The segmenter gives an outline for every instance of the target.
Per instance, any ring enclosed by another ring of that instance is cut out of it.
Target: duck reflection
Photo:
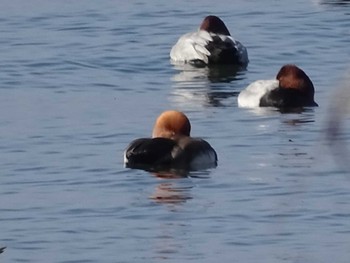
[[[207,82],[216,83],[225,82],[223,83],[228,83],[235,80],[239,75],[239,73],[243,72],[246,70],[238,66],[230,65],[217,65],[200,67],[196,67],[192,65],[188,64],[175,64],[174,67],[175,70],[180,71],[172,77],[172,80],[176,82],[190,83],[193,81],[203,80]]]
[[[166,221],[160,221],[155,231],[155,238],[152,242],[153,252],[153,257],[155,262],[174,259],[174,256],[185,252],[189,249],[184,240],[190,232],[191,225],[192,224],[182,220],[176,220],[176,216],[175,219],[170,219]]]
[[[290,126],[299,126],[304,124],[311,123],[315,122],[314,115],[312,114],[300,115],[302,114],[295,116],[294,114],[291,118],[287,118],[281,121],[284,123]]]
[[[237,66],[229,65],[217,65],[213,66],[197,67],[187,64],[183,64],[181,65],[174,65],[174,69],[178,72],[171,78],[173,82],[172,100],[178,104],[208,106],[218,107],[223,106],[222,101],[228,98],[233,97],[238,95],[238,91],[232,90],[232,85],[228,86],[227,83],[235,82],[244,78],[245,70]]]
[[[313,117],[311,121],[310,119],[310,115],[307,113],[311,113],[312,116],[315,110],[314,108],[306,107],[302,107],[284,108],[264,107],[257,107],[255,108],[244,109],[254,114],[259,116],[263,116],[276,115],[276,113],[278,113],[284,115],[291,115],[295,116],[295,123],[299,122],[304,123],[304,121],[308,122],[312,121],[313,123]],[[294,120],[290,120],[288,121],[292,121]],[[308,119],[306,120],[303,119]]]
[[[189,184],[190,180],[181,170],[180,174],[175,171],[161,171],[163,172],[151,173],[156,177],[163,181],[157,185],[153,193],[150,197],[153,200],[157,203],[171,205],[176,205],[185,203],[188,200],[192,199],[190,191],[193,187],[193,185]],[[174,180],[168,180],[173,178]],[[164,179],[169,179],[165,181]]]
[[[163,204],[176,205],[185,203],[188,200],[192,199],[192,197],[190,193],[190,190],[194,187],[192,186],[180,186],[178,185],[174,182],[164,182],[166,183],[161,183],[157,185],[154,192],[150,197],[153,200],[157,203]]]
[[[161,182],[156,186],[154,192],[149,198],[160,204],[173,205],[177,205],[182,204],[189,200],[193,198],[191,194],[191,190],[194,186],[192,180],[194,178],[207,178],[210,171],[191,172],[182,170],[176,170],[172,169],[167,171],[166,170],[154,172],[151,172],[152,175],[161,180]]]

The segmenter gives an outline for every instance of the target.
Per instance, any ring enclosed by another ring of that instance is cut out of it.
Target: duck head
[[[181,112],[172,110],[170,111],[166,111],[161,114],[157,119],[154,126],[152,136],[154,138],[158,137],[167,138],[173,138],[176,136],[190,136],[191,125],[190,124],[189,120],[185,114]]]
[[[219,34],[230,36],[230,33],[223,21],[218,17],[216,16],[211,15],[206,17],[205,17],[203,21],[200,26],[200,30],[202,30],[206,31],[210,33],[214,33]]]
[[[314,101],[314,87],[312,82],[305,72],[301,69],[295,65],[291,64],[289,64],[282,66],[276,77],[276,78],[279,82],[279,87],[287,89],[294,89],[304,93],[308,100],[313,101]]]

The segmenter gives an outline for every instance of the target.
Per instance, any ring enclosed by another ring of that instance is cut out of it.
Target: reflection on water
[[[175,82],[180,82],[183,86],[189,85],[194,83],[192,82],[198,82],[198,80],[202,80],[206,82],[208,81],[214,83],[222,82],[227,83],[235,80],[240,79],[240,73],[244,72],[245,70],[235,66],[231,65],[218,65],[207,67],[209,66],[203,67],[195,67],[189,64],[183,64],[179,65],[174,65],[174,69],[179,72],[171,78]]]
[[[231,65],[220,65],[200,67],[195,67],[189,64],[175,64],[174,67],[175,70],[179,71],[179,73],[173,76],[172,80],[176,82],[181,82],[185,84],[189,84],[193,81],[200,80],[207,80],[210,82],[215,83],[220,82],[224,82],[228,83],[234,80],[239,79],[239,73],[246,71],[239,67]]]
[[[190,191],[193,187],[194,186],[180,186],[178,185],[174,182],[164,182],[166,183],[161,183],[157,185],[154,192],[150,197],[152,199],[158,203],[165,204],[179,204],[183,203],[192,198]]]
[[[170,220],[170,222],[161,222],[157,228],[156,238],[153,244],[154,248],[153,247],[154,253],[154,259],[163,260],[167,260],[173,258],[175,254],[181,253],[183,256],[185,251],[187,250],[187,246],[185,240],[187,234],[188,236],[190,226],[185,222],[177,222],[174,220]]]
[[[223,90],[219,89],[213,90],[209,87],[207,89],[199,88],[194,88],[196,87],[191,88],[178,88],[173,90],[171,94],[171,100],[177,105],[195,107],[203,106],[206,107],[225,107],[225,100],[232,97],[237,97],[239,92],[237,91],[229,91],[225,89]]]
[[[293,126],[302,125],[307,123],[311,123],[315,122],[315,112],[314,108],[299,108],[298,111],[280,111],[280,112],[285,114],[282,116],[286,117],[281,121],[285,124],[287,124]]]
[[[171,79],[173,82],[172,100],[177,104],[184,105],[194,105],[218,107],[224,106],[222,101],[228,98],[237,96],[239,92],[238,90],[232,92],[233,85],[230,85],[231,82],[239,81],[243,79],[246,70],[230,65],[219,65],[207,67],[197,67],[187,64],[183,64],[181,65],[174,65],[174,69],[176,69],[176,74]]]
[[[299,107],[296,107],[292,108],[279,108],[278,110],[280,113],[287,114],[295,113],[298,114],[304,113],[310,111],[312,111],[312,108]]]
[[[206,170],[193,172],[187,172],[180,170],[173,170],[175,169],[169,171],[153,172],[152,175],[161,180],[159,184],[157,184],[153,193],[150,198],[156,202],[162,204],[172,205],[176,204],[176,205],[184,203],[188,200],[192,199],[191,190],[194,186],[192,180],[196,178],[208,178],[210,170]]]
[[[275,115],[276,113],[277,112],[282,114],[289,115],[298,116],[294,119],[290,119],[288,117],[286,121],[289,121],[292,125],[294,121],[295,124],[299,123],[312,122],[315,121],[309,116],[313,115],[315,109],[312,107],[305,107],[285,108],[263,107],[257,107],[253,108],[245,108],[243,109],[254,114],[258,116],[264,116]],[[312,114],[307,114],[310,113]]]
[[[167,169],[169,170],[154,171],[150,173],[158,178],[167,179],[185,178],[188,177],[189,171],[185,170],[173,169]]]
[[[314,122],[314,119],[304,118],[298,119],[294,118],[292,119],[284,120],[283,122],[288,125],[292,126],[296,126],[301,125],[306,123],[310,123]]]

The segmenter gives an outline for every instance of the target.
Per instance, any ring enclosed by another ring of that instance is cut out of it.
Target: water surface
[[[336,161],[326,139],[327,122],[334,97],[349,69],[350,41],[350,6],[347,1],[225,1],[176,2],[142,1],[121,2],[111,1],[16,1],[1,2],[0,77],[0,198],[1,225],[0,246],[8,247],[0,257],[2,262],[230,262],[348,262],[350,237],[350,183],[347,168]],[[165,109],[176,109],[186,112],[192,123],[192,134],[207,139],[219,154],[219,166],[215,169],[191,173],[188,177],[175,178],[123,168],[123,150],[132,139],[150,135],[154,120]],[[237,71],[173,66],[169,60],[170,49],[180,35],[197,28],[203,17],[213,13],[223,19],[233,35],[247,47],[250,61],[247,71]],[[315,100],[321,107],[286,114],[274,109],[250,110],[237,108],[237,93],[254,80],[274,78],[281,65],[294,62],[306,71],[314,83],[316,91]],[[349,143],[348,124],[344,119],[341,144]]]

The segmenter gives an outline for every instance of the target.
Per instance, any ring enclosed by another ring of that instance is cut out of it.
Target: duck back
[[[306,97],[305,93],[299,90],[295,89],[288,89],[282,88],[278,88],[273,90],[267,93],[261,98],[259,106],[264,107],[268,106],[266,107],[290,108],[307,106],[319,106],[314,101],[307,96]]]
[[[173,140],[166,138],[141,138],[135,140],[131,142],[125,151],[124,160],[126,167],[133,168],[142,168],[146,166],[153,167],[164,165],[171,165],[172,161],[172,152],[176,146],[176,144]]]
[[[210,56],[208,57],[209,61],[209,64],[241,64],[240,55],[237,49],[234,44],[230,38],[227,38],[223,40],[217,35],[216,36],[212,36],[213,40],[209,42],[206,46],[206,49],[210,52]]]

